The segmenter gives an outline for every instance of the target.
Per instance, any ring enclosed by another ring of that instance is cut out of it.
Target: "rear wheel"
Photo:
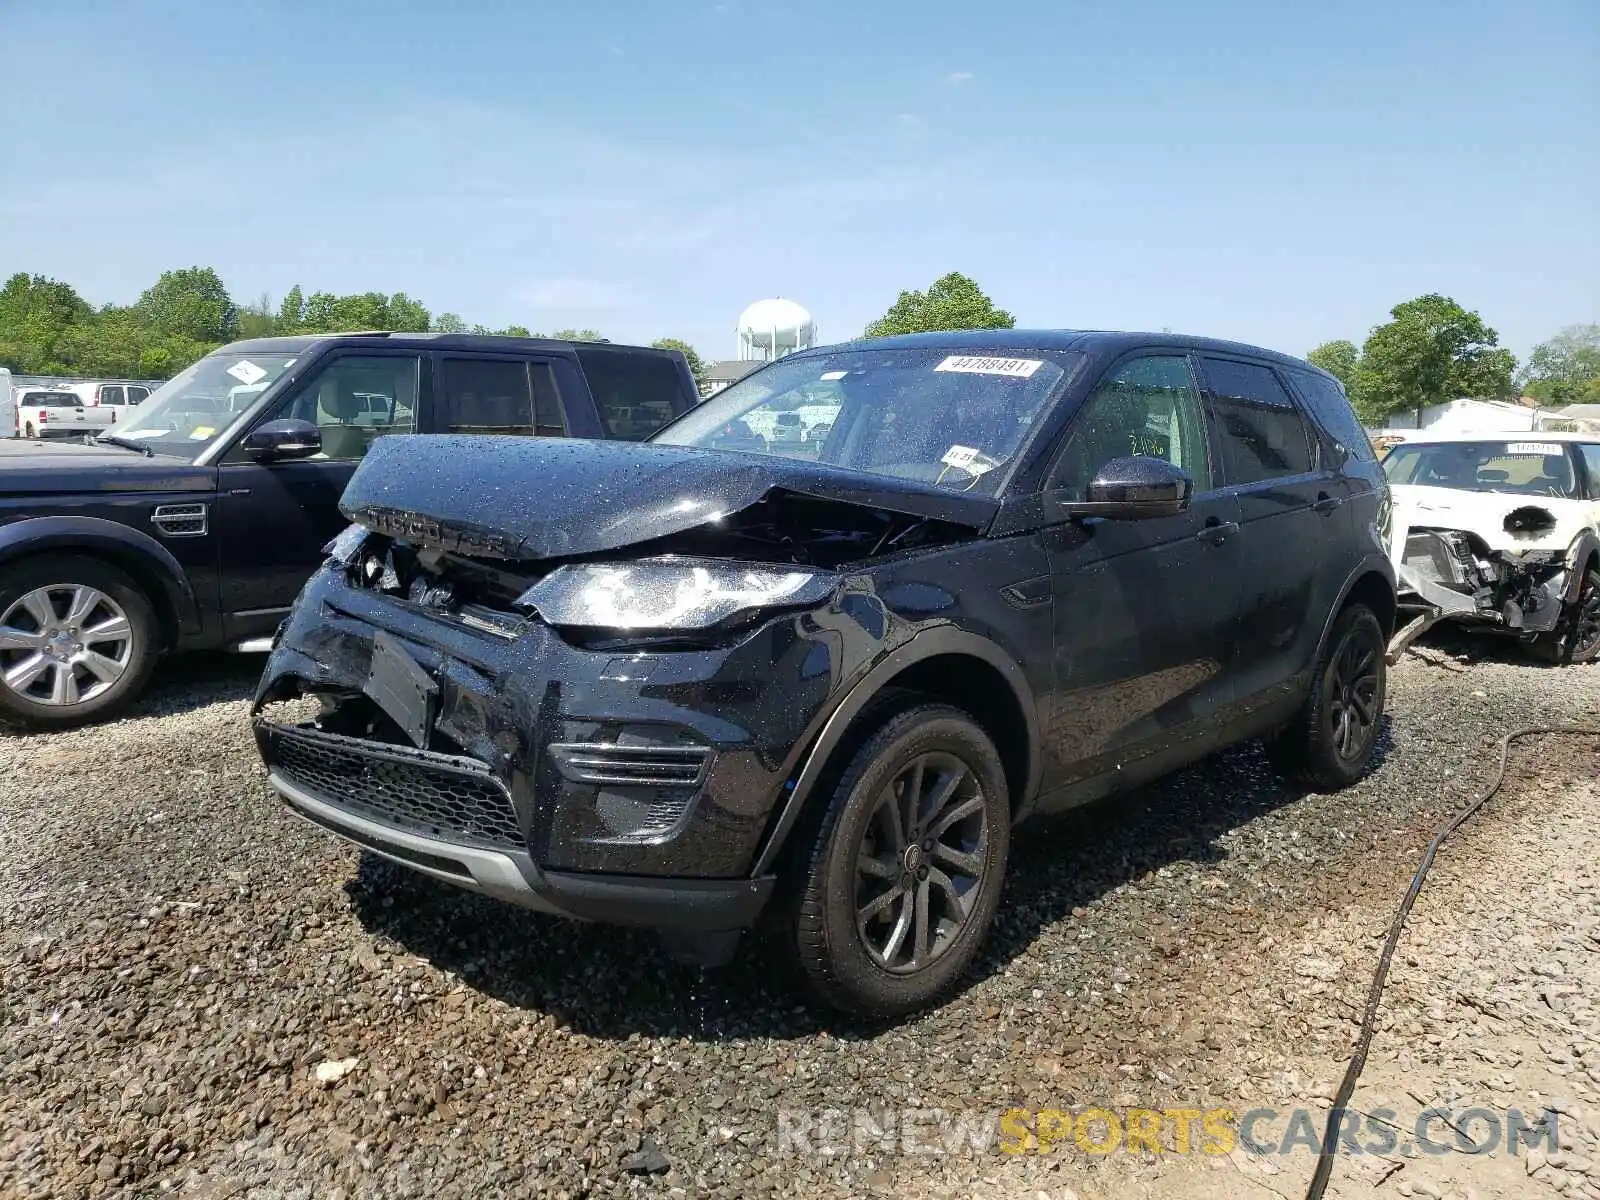
[[[31,422],[27,422],[25,429],[25,436],[30,439],[35,438],[35,427]]]
[[[1295,783],[1322,792],[1336,791],[1352,785],[1365,775],[1378,738],[1386,691],[1386,642],[1381,625],[1372,610],[1359,602],[1344,609],[1335,622],[1301,714],[1268,744],[1268,756],[1284,775]]]
[[[878,1017],[899,1015],[932,1003],[959,980],[980,949],[997,908],[1009,846],[1011,811],[1004,771],[990,738],[965,712],[943,704],[922,704],[893,716],[854,753],[831,796],[819,827],[805,845],[804,875],[793,931],[798,960],[815,991],[831,1005],[849,1013]]]
[[[65,727],[114,713],[139,693],[153,669],[157,646],[157,623],[149,601],[127,574],[100,560],[75,556],[49,556],[22,560],[0,569],[0,712],[36,726]]]
[[[1564,615],[1564,629],[1560,632],[1540,635],[1526,645],[1529,655],[1543,662],[1580,664],[1600,660],[1600,564],[1591,560],[1586,569],[1577,597]]]

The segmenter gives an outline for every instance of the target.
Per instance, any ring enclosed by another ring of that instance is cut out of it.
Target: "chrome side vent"
[[[700,746],[671,746],[625,745],[613,743],[553,743],[547,749],[562,776],[575,783],[604,786],[698,787],[703,780],[712,756],[711,748]]]
[[[208,531],[208,506],[203,503],[160,504],[152,511],[151,522],[164,537],[203,537]]]

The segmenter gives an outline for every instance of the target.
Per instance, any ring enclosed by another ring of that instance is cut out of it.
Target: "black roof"
[[[258,338],[237,341],[220,348],[224,351],[269,354],[304,352],[314,346],[333,341],[351,342],[357,344],[418,345],[439,349],[499,349],[514,350],[582,346],[606,346],[638,352],[666,355],[676,353],[670,350],[605,342],[577,342],[546,338],[458,333],[351,331]]]
[[[1151,346],[1181,349],[1246,354],[1305,370],[1324,373],[1303,359],[1265,348],[1226,340],[1180,334],[1090,330],[1038,329],[983,329],[901,335],[861,339],[848,343],[853,348],[914,348],[964,350],[1090,350],[1113,353],[1128,349]],[[800,352],[813,353],[826,347]]]

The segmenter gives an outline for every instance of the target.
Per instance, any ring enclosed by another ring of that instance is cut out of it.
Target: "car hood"
[[[516,560],[579,557],[609,551],[716,524],[779,493],[879,511],[926,518],[982,533],[1000,508],[996,500],[946,491],[934,486],[770,455],[626,442],[486,436],[385,436],[375,442],[345,490],[340,509],[351,520],[384,534],[465,554]]]
[[[203,467],[169,456],[148,457],[126,448],[16,439],[0,440],[0,496],[60,495],[72,493],[202,491],[215,489],[215,469]]]
[[[1521,494],[1470,491],[1418,485],[1390,485],[1395,553],[1402,551],[1409,528],[1434,528],[1460,530],[1476,535],[1491,550],[1516,552],[1556,550],[1565,552],[1584,528],[1593,526],[1595,501]],[[1507,519],[1515,513],[1520,519],[1512,523],[1520,528],[1507,529]]]

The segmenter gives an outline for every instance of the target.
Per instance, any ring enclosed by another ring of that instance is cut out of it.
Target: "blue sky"
[[[712,358],[733,356],[735,318],[746,302],[776,293],[808,305],[825,341],[851,337],[906,289],[956,269],[971,275],[1024,326],[1180,329],[1301,352],[1333,336],[1359,340],[1397,301],[1439,290],[1480,311],[1519,355],[1563,325],[1600,319],[1600,4],[1592,0],[1461,0],[1163,3],[707,0],[550,3],[329,0],[325,3],[0,0],[0,53],[7,83],[0,124],[0,267],[63,277],[94,302],[129,302],[165,267],[213,264],[239,299],[307,289],[406,291],[432,308],[490,324],[595,326],[618,341],[683,336]]]

